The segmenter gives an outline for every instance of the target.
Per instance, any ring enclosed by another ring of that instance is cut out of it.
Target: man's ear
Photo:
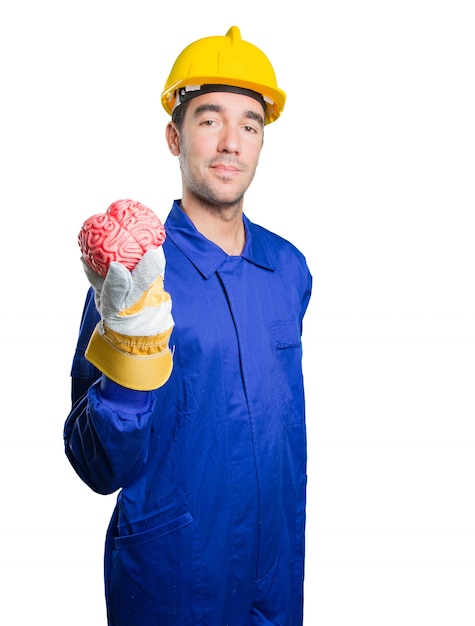
[[[170,151],[174,156],[178,156],[180,154],[179,137],[179,132],[177,127],[174,122],[170,121],[166,127],[166,140]]]

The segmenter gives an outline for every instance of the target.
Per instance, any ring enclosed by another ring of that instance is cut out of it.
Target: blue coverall
[[[172,297],[175,324],[170,344],[174,352],[174,369],[165,386],[152,392],[125,391],[123,405],[110,402],[100,391],[101,374],[83,357],[91,333],[99,318],[91,290],[88,294],[72,369],[72,408],[64,429],[66,454],[78,474],[94,491],[105,495],[120,490],[107,534],[105,553],[105,584],[109,624],[115,626],[258,626],[298,626],[302,625],[306,480],[306,435],[301,343],[302,321],[310,298],[312,279],[304,257],[291,243],[244,218],[246,241],[242,256],[230,256],[200,234],[175,202],[165,224],[167,236],[164,246],[166,259],[165,288]],[[126,396],[146,398],[142,410],[128,404]]]

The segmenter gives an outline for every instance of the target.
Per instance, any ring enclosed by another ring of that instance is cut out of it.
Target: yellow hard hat
[[[258,94],[262,98],[266,113],[266,124],[274,121],[282,112],[286,98],[285,92],[278,88],[275,73],[269,60],[261,50],[252,44],[241,39],[240,29],[233,25],[224,36],[212,36],[197,40],[186,47],[175,61],[162,93],[162,105],[167,113],[171,114],[175,106],[185,100],[183,96],[198,95],[202,86],[213,86],[202,91],[219,91],[219,85],[252,92],[248,95]]]

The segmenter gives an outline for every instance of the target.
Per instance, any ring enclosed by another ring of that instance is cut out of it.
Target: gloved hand
[[[96,306],[102,318],[93,333],[86,351],[86,358],[110,379],[122,386],[142,391],[155,389],[163,385],[168,379],[171,373],[173,364],[172,356],[168,343],[174,323],[171,312],[172,304],[169,294],[164,290],[163,283],[165,267],[165,259],[162,246],[146,252],[131,272],[119,262],[111,262],[105,278],[96,273],[83,261],[84,269],[90,283],[94,289]]]

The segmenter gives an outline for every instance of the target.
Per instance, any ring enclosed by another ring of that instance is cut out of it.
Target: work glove
[[[94,290],[95,303],[101,317],[91,337],[85,355],[87,359],[109,378],[120,385],[131,389],[145,391],[161,387],[169,378],[173,365],[172,354],[169,347],[169,340],[174,323],[171,311],[172,305],[170,296],[164,289],[165,257],[161,246],[147,251],[131,271],[117,261],[111,261],[105,279],[94,271],[83,261],[84,270]]]

